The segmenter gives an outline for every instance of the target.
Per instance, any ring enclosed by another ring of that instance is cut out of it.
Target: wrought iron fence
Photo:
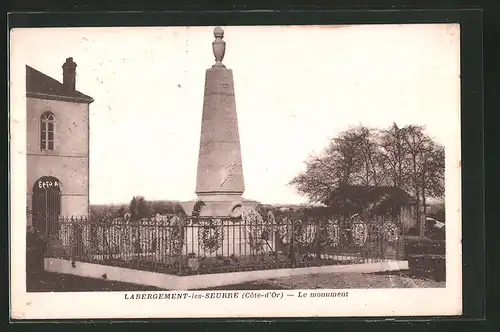
[[[160,215],[133,221],[127,216],[120,218],[89,219],[84,217],[62,217],[48,225],[51,245],[60,249],[48,251],[51,257],[181,275],[201,274],[342,264],[355,264],[399,259],[403,258],[402,228],[399,220],[385,217],[375,217],[368,220],[335,216],[307,217],[298,218],[287,215],[274,216],[271,212],[264,217],[255,212],[249,212],[240,218],[218,217],[181,217],[174,215]]]

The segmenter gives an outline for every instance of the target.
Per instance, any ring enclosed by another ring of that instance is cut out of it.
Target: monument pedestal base
[[[254,208],[260,203],[256,201],[244,199],[240,196],[232,195],[213,195],[209,196],[201,196],[196,200],[189,201],[180,203],[185,212],[189,216],[191,216],[196,202],[200,200],[205,204],[200,211],[200,216],[223,217],[239,217],[241,214],[241,208],[246,207]]]

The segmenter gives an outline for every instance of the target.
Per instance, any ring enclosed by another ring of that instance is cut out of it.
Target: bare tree
[[[424,216],[427,212],[427,204],[426,200],[428,197],[437,198],[443,197],[445,190],[444,185],[445,181],[444,177],[445,163],[445,156],[444,147],[430,141],[425,147],[422,152],[421,163],[419,166],[420,172],[420,179],[419,184],[421,187],[422,203]]]
[[[371,186],[378,185],[383,177],[383,173],[380,167],[378,145],[375,139],[374,131],[363,126],[359,126],[341,133],[338,137],[332,139],[329,145],[322,155],[316,157],[312,157],[306,161],[306,171],[295,177],[290,183],[296,186],[299,192],[308,196],[311,202],[325,202],[331,199],[332,194],[338,192],[338,189],[351,185]]]
[[[346,173],[345,169],[345,165],[339,165],[335,163],[335,157],[326,155],[324,156],[311,158],[306,161],[306,171],[295,177],[290,183],[291,184],[295,185],[300,194],[308,195],[310,202],[316,203],[325,201],[334,190],[339,187],[340,184],[348,182],[344,175]]]
[[[357,166],[354,170],[354,182],[359,185],[366,186],[376,186],[380,184],[383,178],[383,173],[380,167],[379,158],[380,160],[379,147],[377,142],[378,134],[373,130],[363,126],[359,126],[344,133],[342,139],[352,143],[352,153]]]
[[[438,198],[444,196],[444,148],[433,141],[429,136],[424,133],[425,128],[421,126],[410,125],[401,128],[395,124],[384,130],[376,131],[363,126],[355,127],[341,133],[337,137],[332,139],[329,145],[322,155],[313,157],[306,161],[306,170],[294,178],[290,183],[296,186],[299,192],[309,197],[311,202],[322,202],[326,204],[333,202],[342,204],[344,189],[350,186],[372,186],[387,185],[403,189],[410,193],[415,199],[417,204],[417,218],[420,222],[421,235],[424,235],[426,206],[428,197]]]
[[[381,131],[379,143],[379,152],[380,156],[379,160],[385,173],[385,179],[388,185],[401,188],[405,188],[406,174],[406,168],[408,153],[406,146],[405,133],[405,128],[398,127],[394,122],[390,128]]]
[[[417,219],[420,223],[420,234],[423,235],[425,223],[422,214],[420,196],[420,179],[419,175],[420,171],[419,167],[421,164],[421,159],[426,143],[426,137],[424,136],[422,127],[410,125],[405,127],[405,131],[404,140],[406,149],[409,157],[405,160],[408,166],[407,168],[408,176],[411,186],[411,191],[416,200],[417,205],[416,214]]]

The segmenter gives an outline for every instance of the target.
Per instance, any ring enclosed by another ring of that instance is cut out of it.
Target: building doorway
[[[61,210],[61,199],[60,182],[56,177],[46,176],[37,180],[33,186],[32,213],[33,226],[37,234],[44,235],[47,237],[56,234],[58,230],[57,227],[59,217]]]

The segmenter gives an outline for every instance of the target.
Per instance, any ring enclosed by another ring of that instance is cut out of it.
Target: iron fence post
[[[398,226],[398,231],[399,235],[397,243],[398,243],[398,248],[397,252],[398,256],[398,260],[404,260],[404,230],[401,224],[401,222]]]
[[[315,232],[316,230],[316,232],[314,240],[316,243],[315,248],[316,246],[316,259],[321,259],[322,238],[323,235],[321,225],[325,226],[323,218],[319,217],[315,220],[316,226]]]
[[[290,219],[291,223],[291,238],[290,242],[291,246],[290,250],[292,263],[292,268],[295,268],[296,263],[295,260],[295,226],[294,221],[291,217]]]
[[[178,223],[179,230],[178,228],[179,234],[179,275],[182,275],[182,269],[183,261],[182,257],[183,245],[183,232],[182,234],[183,229],[182,229],[184,221],[179,217],[176,219],[179,220],[179,225]]]

